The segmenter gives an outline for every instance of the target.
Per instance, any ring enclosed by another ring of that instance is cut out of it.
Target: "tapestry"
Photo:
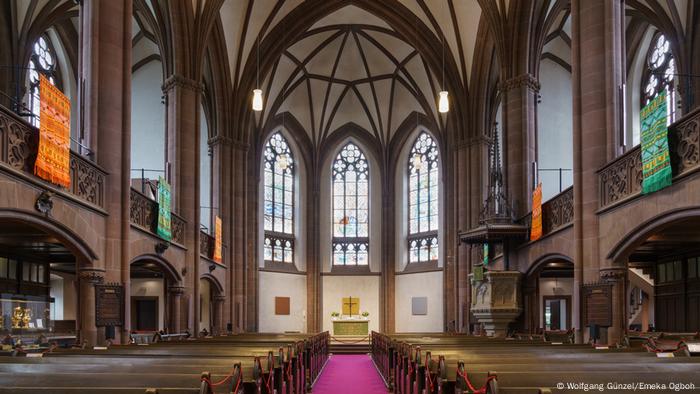
[[[40,74],[40,120],[38,152],[34,168],[34,174],[43,179],[66,188],[70,187],[70,102],[67,97],[44,76]]]
[[[158,212],[157,235],[169,241],[172,237],[171,230],[171,193],[170,186],[164,178],[159,176],[158,183]]]
[[[483,257],[482,262],[484,267],[488,265],[489,263],[489,246],[486,242],[484,245],[483,243]]]
[[[672,171],[670,162],[666,123],[667,121],[667,92],[663,91],[647,105],[641,111],[641,117],[642,173],[643,173],[642,190],[642,194],[652,193],[670,185],[672,181]]]
[[[542,237],[542,185],[543,184],[539,183],[533,192],[532,203],[532,215],[530,236],[530,240],[533,241],[538,239]]]
[[[221,264],[222,260],[222,222],[220,217],[216,215],[215,220],[215,240],[214,253],[213,260]]]

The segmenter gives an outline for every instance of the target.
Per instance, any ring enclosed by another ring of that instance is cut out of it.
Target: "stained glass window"
[[[333,163],[332,170],[332,185],[333,265],[368,265],[369,233],[369,167],[367,159],[358,146],[352,143],[347,143],[340,152]]]
[[[56,85],[57,73],[56,57],[50,43],[48,36],[42,34],[34,44],[28,65],[29,95],[29,109],[32,114],[30,122],[33,126],[40,127],[40,121],[39,117],[40,111],[39,75],[43,74],[52,84]]]
[[[657,34],[652,41],[647,56],[648,75],[643,82],[641,102],[642,107],[646,105],[662,91],[667,90],[667,106],[669,110],[667,124],[671,123],[675,120],[676,114],[675,108],[676,98],[676,91],[674,78],[677,72],[675,64],[675,60],[671,51],[670,43],[663,34]]]
[[[438,255],[439,189],[439,155],[437,145],[432,137],[424,131],[417,138],[410,152],[408,160],[408,235],[409,263],[420,262],[437,261]]]
[[[294,184],[295,164],[288,142],[281,133],[277,132],[271,136],[264,148],[263,154],[264,200],[264,228],[265,232],[264,247],[264,259],[268,261],[292,263],[294,246]]]

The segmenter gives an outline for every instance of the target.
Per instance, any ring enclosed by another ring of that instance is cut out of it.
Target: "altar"
[[[369,333],[369,319],[339,319],[337,320],[333,320],[333,335],[336,336],[346,335],[351,336],[367,336]]]

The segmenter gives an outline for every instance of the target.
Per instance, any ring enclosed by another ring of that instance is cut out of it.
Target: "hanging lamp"
[[[262,90],[258,87],[260,86],[259,81],[259,46],[260,42],[258,36],[258,40],[256,48],[257,50],[256,61],[257,65],[256,76],[256,87],[253,91],[252,107],[253,111],[259,112],[263,110],[263,101]]]
[[[441,85],[442,89],[439,93],[438,102],[438,109],[439,113],[449,113],[449,104],[448,91],[445,90],[445,40],[443,35],[442,40],[442,83]]]

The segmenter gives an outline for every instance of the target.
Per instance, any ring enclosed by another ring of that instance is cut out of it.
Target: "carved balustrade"
[[[642,170],[641,147],[637,146],[604,166],[598,172],[600,200],[600,209],[607,209],[634,198],[641,194],[642,186]],[[673,171],[674,181],[700,169],[700,108],[687,114],[668,128],[670,157]]]
[[[206,258],[213,260],[214,256],[215,241],[214,237],[209,234],[205,232],[200,230],[200,255]]]
[[[15,170],[23,172],[33,176],[33,168],[37,156],[39,140],[39,131],[7,108],[0,106],[0,160],[6,165]],[[66,191],[84,202],[101,208],[105,207],[105,192],[106,172],[91,161],[71,150],[70,155],[70,171],[71,185]],[[60,190],[60,186],[51,185]]]
[[[158,203],[131,187],[130,194],[130,222],[134,225],[152,234],[157,234]],[[184,245],[185,239],[185,231],[186,221],[181,217],[173,212],[171,212],[171,242],[180,245]]]
[[[573,205],[573,186],[565,190],[546,202],[542,204],[543,224],[543,234],[548,234],[553,232],[572,223],[573,223],[574,210]]]

